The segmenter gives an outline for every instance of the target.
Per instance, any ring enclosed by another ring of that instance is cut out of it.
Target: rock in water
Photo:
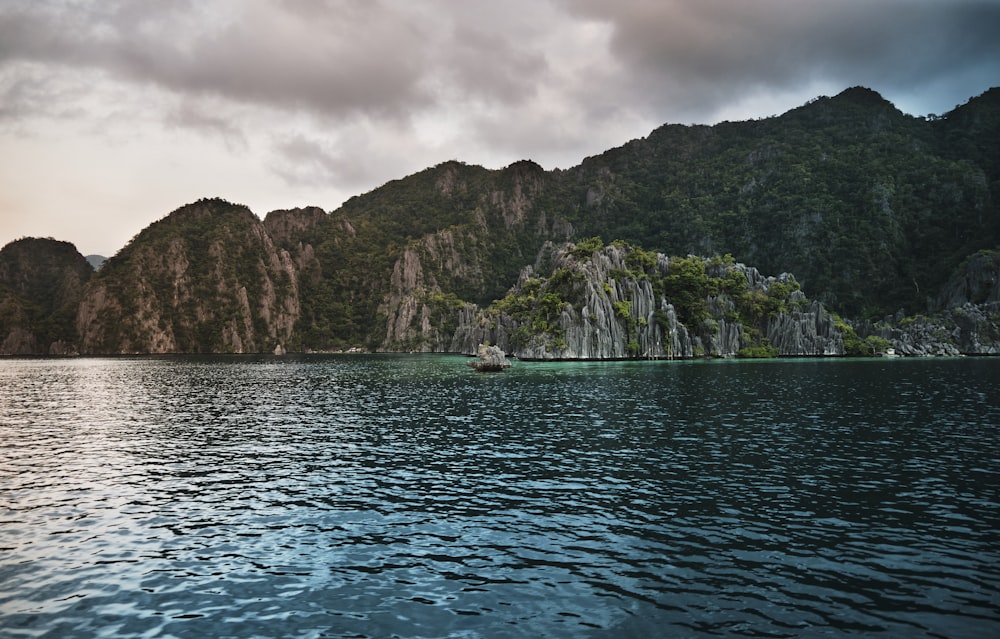
[[[477,359],[468,363],[471,367],[480,372],[496,372],[504,369],[510,367],[510,363],[502,349],[497,346],[488,346],[484,344],[480,344],[478,348]]]

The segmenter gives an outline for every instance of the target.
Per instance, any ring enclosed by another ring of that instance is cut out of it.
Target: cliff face
[[[290,340],[300,311],[297,271],[288,251],[276,247],[259,219],[246,208],[217,200],[205,200],[183,207],[145,230],[117,255],[108,261],[88,286],[75,320],[81,337],[81,351],[87,353],[254,352],[270,351]]]
[[[61,355],[77,353],[78,341],[73,320],[86,283],[94,273],[92,267],[72,244],[49,239],[29,238],[12,242],[0,249],[0,355]]]
[[[768,119],[706,126],[667,125],[565,170],[547,171],[530,160],[497,171],[448,161],[351,198],[332,213],[313,208],[273,211],[261,222],[245,208],[213,199],[183,207],[143,231],[88,282],[81,302],[47,306],[10,283],[0,283],[0,346],[8,352],[126,352],[270,352],[280,343],[289,350],[475,351],[478,341],[490,340],[526,357],[653,357],[829,355],[878,349],[884,339],[906,353],[997,353],[994,336],[999,297],[996,258],[978,250],[996,247],[1000,232],[999,90],[992,90],[939,118],[911,118],[870,90],[852,89]],[[732,255],[769,273],[794,272],[817,302],[806,300],[792,276],[767,277],[730,259],[673,258],[602,243],[613,238],[670,255]],[[936,315],[912,320],[849,325],[832,321],[827,306],[854,317],[926,309]],[[969,255],[977,256],[949,281],[953,268]]]
[[[536,164],[527,161],[516,163],[486,178],[480,175],[480,193],[465,201],[467,222],[430,233],[410,242],[394,262],[387,291],[379,308],[379,318],[385,318],[385,332],[378,351],[451,352],[454,333],[458,326],[458,312],[471,302],[487,303],[503,294],[524,264],[532,262],[540,246],[553,236],[568,240],[574,229],[568,221],[539,205],[538,198],[546,187],[546,172]],[[471,188],[457,164],[437,166],[435,185],[439,197],[447,201],[460,197],[468,198]]]
[[[858,322],[858,334],[863,336],[874,335],[891,343],[899,355],[916,356],[1000,355],[1000,250],[982,250],[970,256],[953,272],[937,298],[937,310],[928,315],[907,316],[901,313],[878,322]]]
[[[719,357],[775,355],[792,356],[843,355],[843,340],[832,318],[818,302],[807,302],[790,276],[764,277],[755,269],[724,261],[683,258],[673,267],[669,258],[624,245],[599,246],[568,244],[543,250],[536,265],[525,269],[507,297],[482,311],[471,307],[463,308],[450,350],[472,354],[479,343],[492,343],[523,359],[678,359],[709,355]]]
[[[996,303],[1000,302],[1000,249],[980,251],[970,256],[954,271],[942,290],[937,302],[938,309],[946,310],[970,304],[974,305]]]

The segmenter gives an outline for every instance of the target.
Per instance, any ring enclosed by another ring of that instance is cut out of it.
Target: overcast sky
[[[73,242],[82,253],[112,255],[144,227],[184,204],[211,195],[246,204],[262,217],[272,209],[316,205],[330,211],[350,197],[451,158],[496,169],[526,157],[548,168],[565,168],[668,123],[710,123],[770,116],[857,84],[873,88],[910,115],[940,114],[1000,83],[1000,0],[372,0],[0,0],[0,245],[23,236],[49,236]]]

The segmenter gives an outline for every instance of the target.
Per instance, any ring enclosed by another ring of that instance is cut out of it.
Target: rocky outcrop
[[[855,322],[855,329],[860,337],[875,336],[888,341],[898,355],[915,356],[1000,355],[1000,250],[984,250],[967,257],[951,275],[938,296],[934,305],[935,311],[927,315],[907,316],[901,312],[877,322]]]
[[[244,207],[217,200],[204,200],[182,208],[146,229],[117,255],[108,261],[88,286],[76,316],[82,353],[272,352],[276,345],[291,343],[300,310],[296,267],[287,250],[277,248],[260,220]]]
[[[860,337],[873,335],[888,341],[897,355],[923,357],[969,355],[971,356],[1000,355],[1000,301],[981,304],[968,303],[931,315],[905,316],[901,314],[875,322],[857,322],[854,327]]]
[[[991,251],[980,251],[970,256],[957,268],[943,288],[937,300],[937,310],[946,310],[969,305],[987,304],[1000,302],[1000,249]]]
[[[477,350],[477,359],[468,363],[470,367],[480,372],[497,372],[510,367],[510,363],[502,349],[496,346],[480,344]]]
[[[306,207],[293,209],[271,211],[265,217],[263,223],[265,229],[275,246],[291,251],[314,237],[317,229],[324,220],[328,217],[327,213],[318,207]]]
[[[429,233],[408,243],[394,262],[387,289],[379,308],[379,316],[385,318],[385,334],[376,350],[390,351],[446,352],[454,350],[454,334],[460,323],[458,315],[468,300],[489,301],[502,294],[523,264],[534,259],[537,248],[548,238],[554,236],[566,239],[574,232],[570,222],[536,207],[535,197],[542,191],[546,174],[543,168],[529,160],[512,164],[493,176],[495,186],[476,199],[468,223]],[[436,167],[435,190],[450,201],[466,194],[470,185],[460,177],[462,167],[454,162]],[[510,278],[501,279],[505,270],[510,272]]]
[[[522,359],[680,359],[698,356],[730,357],[756,355],[755,346],[767,354],[789,356],[843,355],[843,338],[833,320],[820,303],[807,301],[788,274],[777,278],[762,277],[757,270],[738,264],[717,264],[709,275],[710,259],[699,263],[703,279],[692,282],[715,292],[692,305],[705,311],[689,326],[681,322],[668,290],[673,274],[670,260],[662,254],[652,254],[621,244],[596,247],[568,244],[555,249],[550,245],[540,253],[539,262],[551,263],[548,272],[541,274],[537,264],[524,270],[508,297],[482,311],[471,306],[462,308],[451,349],[472,354],[479,343],[493,343]],[[789,308],[765,317],[741,315],[739,307],[748,300],[772,300]],[[772,292],[784,298],[767,297]]]
[[[428,236],[406,248],[395,262],[389,283],[389,290],[380,309],[386,320],[385,336],[378,351],[444,352],[448,350],[456,324],[456,313],[463,304],[454,293],[444,294],[445,287],[452,291],[463,282],[473,282],[482,279],[478,242],[474,234],[449,229]],[[444,282],[438,281],[441,276],[448,278]]]
[[[949,310],[950,319],[954,324],[957,345],[960,353],[967,355],[1000,355],[1000,302],[989,302],[981,304],[968,304]]]
[[[835,325],[834,319],[818,301],[807,302],[793,293],[793,303],[804,301],[803,305],[793,310],[779,314],[767,322],[766,335],[771,345],[777,349],[779,355],[784,357],[819,356],[839,356],[845,354],[843,336]]]
[[[49,239],[25,238],[8,244],[0,250],[0,355],[66,355],[77,353],[78,339],[73,320],[86,283],[93,276],[93,268],[72,244]]]

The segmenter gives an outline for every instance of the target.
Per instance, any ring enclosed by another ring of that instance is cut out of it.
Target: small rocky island
[[[510,363],[502,349],[497,346],[491,346],[484,344],[480,344],[478,348],[476,359],[467,364],[478,372],[498,372],[510,367]]]

